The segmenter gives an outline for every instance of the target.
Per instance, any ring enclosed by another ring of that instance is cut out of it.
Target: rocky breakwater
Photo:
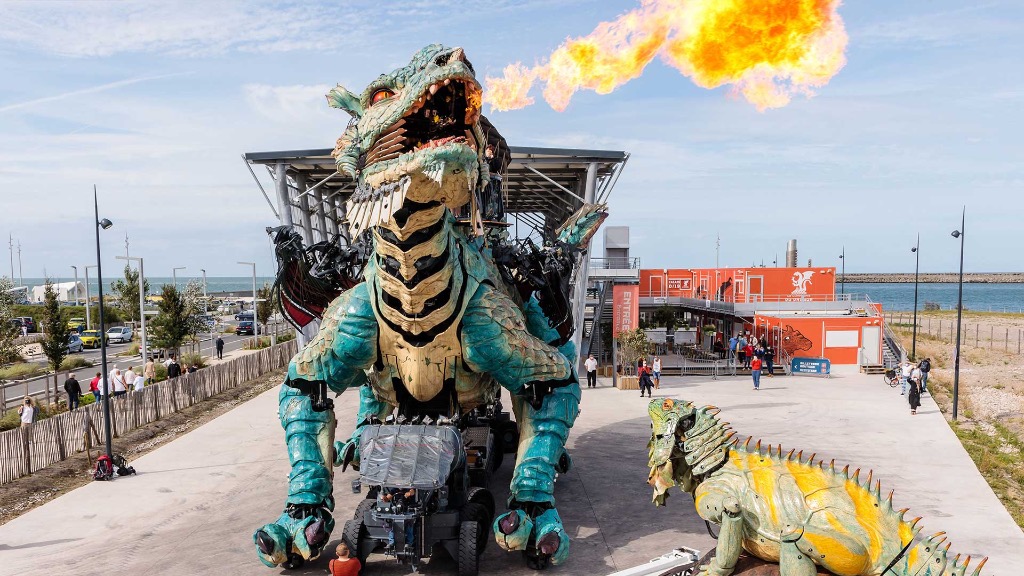
[[[913,273],[847,273],[845,277],[845,282],[850,283],[913,283],[915,279]],[[964,273],[964,283],[1024,283],[1024,272],[1009,272],[1005,273]],[[919,283],[958,283],[958,273],[921,273],[919,277]],[[837,274],[837,282],[843,281],[843,276]]]

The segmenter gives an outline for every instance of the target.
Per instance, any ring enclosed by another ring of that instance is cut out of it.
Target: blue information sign
[[[791,361],[791,374],[801,374],[825,376],[830,375],[830,360],[823,358],[810,358],[794,357]]]

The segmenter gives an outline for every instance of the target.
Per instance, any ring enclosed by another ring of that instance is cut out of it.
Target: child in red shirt
[[[329,570],[332,576],[358,576],[362,566],[358,558],[350,558],[350,550],[347,544],[342,542],[338,544],[336,551],[338,558],[334,559],[329,562]]]

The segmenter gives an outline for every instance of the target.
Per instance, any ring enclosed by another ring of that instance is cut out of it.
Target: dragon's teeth
[[[451,79],[445,79],[443,82],[444,85],[449,85],[451,81]]]
[[[431,95],[436,94],[436,93],[438,89],[438,85],[436,84],[432,84],[429,88],[429,92]]]

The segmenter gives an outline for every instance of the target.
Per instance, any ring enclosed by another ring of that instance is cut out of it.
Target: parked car
[[[68,322],[68,326],[70,330],[80,333],[86,328],[86,322],[84,318],[71,318]]]
[[[96,349],[100,348],[101,344],[101,333],[97,330],[86,330],[81,333],[80,339],[84,347]]]
[[[247,321],[245,320],[252,321],[253,319],[253,313],[250,309],[249,311],[242,311],[236,314],[235,315],[235,320],[238,321]]]
[[[126,343],[131,341],[134,334],[132,328],[125,326],[110,328],[106,334],[108,343]]]
[[[73,333],[69,335],[68,346],[68,354],[77,353],[83,352],[84,348],[83,342],[77,333]]]
[[[38,330],[35,322],[33,318],[25,316],[27,317],[20,317],[16,318],[21,322],[21,325],[27,328],[27,333],[34,333]]]
[[[242,320],[238,325],[235,330],[235,335],[254,335],[254,323],[250,320]],[[258,329],[258,332],[262,334],[264,332],[262,329]]]

